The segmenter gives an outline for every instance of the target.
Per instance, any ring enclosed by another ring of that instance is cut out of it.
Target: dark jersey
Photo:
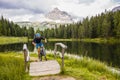
[[[39,37],[41,38],[34,38],[33,42],[37,43],[41,43],[41,39],[42,40],[46,39],[43,37]]]

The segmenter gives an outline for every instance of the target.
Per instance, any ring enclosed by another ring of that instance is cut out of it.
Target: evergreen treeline
[[[11,22],[3,18],[3,16],[1,16],[0,21],[0,36],[13,36],[17,37],[28,36],[29,38],[33,38],[34,34],[34,30],[31,26],[28,30],[26,27],[22,27],[22,29],[19,25],[12,23],[14,22]]]
[[[117,12],[108,12],[102,13],[99,15],[95,15],[97,16],[92,17],[89,19],[88,17],[86,18],[81,22],[75,24],[63,25],[62,25],[59,27],[58,28],[56,27],[52,29],[46,29],[44,32],[44,36],[48,37],[49,38],[97,38],[101,37],[103,38],[107,38],[111,37],[120,38],[120,11],[115,11]]]

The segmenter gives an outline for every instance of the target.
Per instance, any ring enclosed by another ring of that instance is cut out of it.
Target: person
[[[24,44],[23,47],[24,59],[25,67],[25,71],[28,72],[29,68],[29,67],[28,63],[30,59],[29,52],[29,51],[26,44]]]
[[[36,46],[38,53],[38,61],[42,61],[42,51],[43,49],[45,53],[45,51],[44,46],[42,42],[41,41],[41,40],[45,40],[45,42],[47,42],[46,38],[40,35],[40,33],[36,33],[32,42],[33,45]],[[44,56],[47,61],[46,55],[44,52]]]

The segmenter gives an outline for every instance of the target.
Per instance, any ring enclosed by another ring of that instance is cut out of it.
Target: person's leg
[[[36,48],[38,52],[38,62],[40,59],[40,48],[39,44],[36,44]]]
[[[38,49],[38,58],[41,62],[42,60],[40,52],[40,46]]]
[[[42,58],[43,54],[42,55],[43,51],[43,43],[42,42],[39,44],[40,48],[40,56],[42,62]]]

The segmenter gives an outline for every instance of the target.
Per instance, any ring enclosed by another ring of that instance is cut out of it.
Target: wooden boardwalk
[[[29,72],[30,76],[41,76],[45,75],[56,74],[60,73],[60,66],[56,60],[48,60],[50,61],[45,61],[41,62],[43,61],[39,62],[34,62],[30,63],[30,71]]]

